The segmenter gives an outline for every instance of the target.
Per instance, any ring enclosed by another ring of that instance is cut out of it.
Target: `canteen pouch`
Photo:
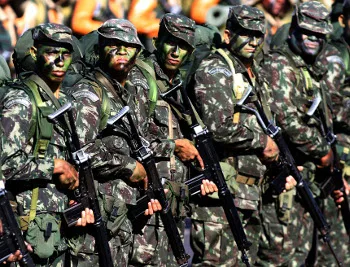
[[[46,213],[44,214],[37,214],[33,221],[30,222],[26,235],[26,241],[32,245],[33,249],[33,253],[42,259],[48,258],[56,252],[64,251],[68,247],[62,239],[60,231],[60,221],[54,216],[50,214]]]

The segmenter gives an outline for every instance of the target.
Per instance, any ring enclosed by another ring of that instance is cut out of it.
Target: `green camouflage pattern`
[[[257,8],[245,5],[235,5],[237,6],[232,6],[229,10],[228,20],[226,21],[230,21],[233,25],[238,25],[243,28],[248,30],[257,31],[262,32],[260,33],[265,34],[266,29],[265,26],[265,17],[263,12]]]
[[[126,183],[131,175],[136,166],[136,160],[130,157],[131,152],[125,139],[115,135],[103,134],[97,139],[99,124],[101,123],[102,101],[101,99],[102,91],[105,91],[110,103],[110,116],[115,116],[126,103],[130,106],[131,110],[135,110],[135,105],[133,101],[133,88],[131,87],[127,90],[100,70],[100,71],[112,85],[116,86],[116,90],[122,90],[121,98],[118,97],[101,84],[96,82],[97,78],[86,78],[79,81],[69,92],[74,100],[74,105],[77,112],[76,117],[76,123],[78,134],[82,144],[86,144],[84,148],[90,155],[95,179],[99,181],[97,187],[100,199],[100,203],[104,221],[109,222],[110,220],[112,229],[115,221],[110,218],[114,207],[127,211],[125,204],[132,205],[136,204],[137,189],[132,187]],[[118,214],[116,220],[121,219],[121,225],[114,230],[110,242],[113,260],[115,266],[126,266],[128,263],[128,256],[132,239],[132,229],[131,222],[126,218],[124,213]],[[94,239],[90,234],[85,235],[85,239],[81,242],[81,234],[73,238],[78,239],[77,245],[72,242],[71,252],[74,256],[73,258],[77,265],[75,266],[90,266],[98,263],[98,259]],[[110,230],[109,223],[106,227]],[[96,72],[92,74],[94,76]]]
[[[180,39],[184,41],[190,46],[194,48],[195,28],[195,22],[189,18],[182,15],[180,15],[168,13],[168,14],[163,15],[162,19],[161,19],[159,32],[162,33],[164,29],[165,30],[169,33],[175,37]]]
[[[149,92],[150,88],[146,78],[138,67],[134,67],[129,74],[128,79],[137,89],[137,101],[139,109],[138,117],[140,122],[140,129],[142,129],[143,135],[149,142],[155,158],[158,172],[162,178],[179,183],[183,183],[187,178],[188,173],[187,168],[179,159],[175,157],[175,168],[171,172],[170,159],[174,153],[175,146],[174,139],[183,138],[183,134],[177,117],[171,112],[174,135],[172,139],[169,136],[169,107],[159,102],[155,107],[154,112],[150,114],[150,105]],[[141,234],[134,234],[133,250],[130,261],[131,266],[147,265],[158,266],[176,266],[175,258],[173,257],[163,225],[158,214],[156,214],[147,222],[146,226],[141,229]],[[156,56],[153,54],[146,59],[154,70],[156,75],[156,79],[162,82],[169,89],[171,85],[169,79],[156,60]],[[181,216],[182,219],[185,214],[175,214],[176,217]],[[183,231],[183,227],[178,225],[181,234]],[[175,80],[180,78],[180,73],[177,73]],[[159,94],[157,100],[161,100]],[[145,117],[146,113],[151,115]]]
[[[194,76],[193,85],[193,92],[189,93],[194,96],[194,103],[199,114],[209,131],[213,133],[214,144],[220,160],[222,164],[231,166],[231,170],[223,168],[225,175],[232,176],[226,180],[228,184],[236,183],[236,189],[230,188],[235,197],[235,203],[241,216],[245,216],[243,223],[247,234],[253,241],[259,239],[261,226],[257,212],[260,199],[260,189],[258,185],[263,176],[265,169],[255,154],[264,149],[267,141],[267,137],[259,125],[255,116],[243,110],[237,110],[235,104],[237,100],[233,91],[233,87],[236,81],[227,62],[219,54],[213,53],[201,62]],[[204,240],[216,239],[230,240],[231,246],[225,246],[227,254],[238,253],[228,230],[222,232],[216,230],[210,231],[212,222],[220,228],[227,224],[227,220],[223,210],[220,206],[220,202],[212,200],[206,201],[201,199],[192,205],[192,211],[191,218],[206,229]],[[260,96],[268,93],[264,88],[264,81],[260,79],[258,75],[259,71],[257,66],[253,66],[252,70],[255,76],[254,80],[250,79],[246,69],[243,64],[228,51],[224,49],[234,65],[235,73],[241,75],[243,84],[238,85],[244,88],[252,85],[254,92]],[[240,260],[222,257],[215,249],[211,250],[206,242],[205,249],[195,250],[197,261],[204,260],[203,264],[211,259],[211,264],[219,264],[227,266],[233,266],[241,261]],[[255,184],[249,185],[235,182],[236,173],[240,176],[255,179]],[[200,236],[204,234],[197,233],[193,228],[194,233],[192,242],[198,247],[203,246]],[[248,255],[252,262],[256,262],[257,242],[255,242]],[[233,121],[236,112],[239,117],[238,123]]]
[[[98,34],[106,38],[112,39],[116,39],[129,44],[135,44],[141,46],[139,47],[143,47],[143,46],[137,35],[137,31],[134,25],[129,21],[125,19],[112,19],[105,21],[97,30]]]
[[[73,48],[73,44],[72,31],[69,27],[66,26],[61,24],[49,23],[44,23],[46,24],[41,24],[35,27],[33,31],[33,40],[40,42],[54,41],[54,42],[71,44],[72,48]]]
[[[324,34],[328,34],[332,32],[333,28],[330,22],[329,17],[329,12],[323,4],[319,2],[315,1],[309,1],[301,4],[295,8],[295,14],[292,16],[296,16],[296,20],[299,27],[313,32]]]

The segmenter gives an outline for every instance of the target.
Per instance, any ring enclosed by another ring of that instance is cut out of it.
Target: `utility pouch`
[[[60,229],[60,221],[54,216],[48,213],[41,214],[37,214],[34,220],[30,222],[26,235],[26,241],[30,243],[33,248],[33,253],[42,259],[46,259],[53,255],[56,251],[58,253],[62,251],[66,250],[67,246],[61,236]]]
[[[169,192],[167,196],[172,213],[175,217],[179,218],[183,218],[187,216],[188,209],[189,203],[189,190],[187,185],[183,183],[179,183],[167,180],[164,185],[164,188],[168,188]]]
[[[296,190],[294,187],[293,189],[279,195],[277,201],[278,201],[277,205],[278,209],[277,211],[278,219],[282,222],[287,223],[287,224],[291,222],[291,208],[292,210],[294,196],[296,195]]]

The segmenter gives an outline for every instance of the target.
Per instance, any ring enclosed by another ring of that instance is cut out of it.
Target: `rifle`
[[[322,126],[321,131],[328,144],[330,145],[334,156],[333,165],[333,170],[331,171],[331,175],[321,187],[321,191],[324,197],[326,197],[335,190],[340,190],[343,194],[344,199],[340,204],[340,210],[342,215],[344,226],[346,230],[348,236],[350,237],[350,211],[349,202],[345,191],[345,187],[344,182],[342,176],[342,170],[339,157],[336,148],[337,139],[331,127],[327,127],[326,119],[325,117],[323,108],[319,107],[320,102],[322,102],[317,99],[321,98],[319,93],[315,98],[307,114],[309,117],[313,116],[316,111]]]
[[[20,261],[20,266],[25,266],[34,267],[35,265],[29,253],[20,229],[7,196],[7,193],[4,186],[4,182],[0,181],[0,221],[2,224],[3,231],[0,234],[0,262],[6,261],[9,256],[14,253],[18,250],[21,252],[22,258]]]
[[[194,112],[192,105],[188,97],[184,86],[182,86],[182,81],[181,81],[165,93],[160,94],[162,98],[166,100],[172,106],[178,108],[182,114],[186,114],[190,116],[192,124],[189,127],[196,146],[204,162],[205,168],[204,173],[195,178],[191,179],[193,183],[197,184],[204,176],[210,178],[215,183],[218,188],[218,194],[228,222],[238,248],[242,254],[241,259],[246,266],[250,266],[249,260],[246,251],[251,246],[251,242],[248,241],[239,216],[236,206],[235,206],[233,197],[228,188],[221,168],[218,156],[214,147],[211,134],[207,129],[202,127]],[[180,90],[182,96],[183,104],[176,102],[170,95],[178,90]]]
[[[148,179],[148,188],[146,192],[149,198],[158,199],[162,207],[160,214],[168,239],[178,264],[183,267],[188,266],[188,259],[189,257],[186,253],[179,233],[176,224],[176,222],[171,211],[169,203],[166,198],[162,184],[156,167],[155,160],[150,149],[147,147],[149,146],[148,142],[139,136],[137,129],[129,112],[129,107],[125,106],[118,114],[107,121],[107,125],[115,129],[120,129],[121,126],[124,133],[125,131],[129,138],[127,138],[129,145],[138,161],[142,163],[146,171]],[[126,116],[129,126],[120,118]],[[119,120],[119,126],[116,124]]]
[[[81,217],[81,213],[85,208],[89,208],[93,210],[95,221],[93,225],[95,239],[99,257],[100,266],[112,267],[113,263],[110,248],[108,242],[107,230],[104,222],[103,222],[96,192],[92,170],[89,156],[81,148],[77,134],[73,116],[71,103],[67,103],[56,111],[48,116],[48,119],[56,123],[61,123],[68,138],[68,142],[67,142],[71,155],[71,159],[79,172],[79,188],[74,191],[74,194],[78,201],[78,203],[64,211],[63,215],[68,226],[72,226],[76,224],[77,220]],[[66,121],[65,112],[68,116],[68,122]]]
[[[329,233],[330,229],[325,218],[316,202],[308,185],[303,178],[300,172],[297,168],[295,161],[283,137],[279,127],[275,126],[271,121],[269,121],[261,105],[257,100],[253,102],[256,108],[256,110],[244,104],[245,100],[250,96],[253,96],[252,87],[250,86],[236,105],[242,108],[253,112],[257,118],[260,125],[267,135],[268,135],[274,140],[280,151],[277,165],[282,169],[284,176],[279,176],[274,180],[281,180],[279,181],[272,181],[272,184],[279,193],[281,192],[281,185],[286,183],[285,178],[289,175],[293,176],[297,183],[296,189],[306,209],[310,214],[323,240],[328,246],[337,263],[338,266],[342,266],[341,262],[338,259],[330,243]]]

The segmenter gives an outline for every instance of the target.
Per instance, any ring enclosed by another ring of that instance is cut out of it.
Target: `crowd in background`
[[[128,18],[136,27],[141,40],[149,50],[152,50],[152,38],[157,36],[160,18],[164,13],[173,13],[186,15],[191,18],[199,24],[208,23],[213,24],[218,27],[223,26],[225,22],[225,9],[227,5],[243,4],[255,6],[264,11],[268,25],[267,30],[267,44],[270,37],[274,34],[281,25],[290,22],[293,8],[297,0],[185,0],[66,0],[0,0],[0,52],[5,58],[12,69],[11,54],[18,37],[22,35],[24,31],[39,24],[49,22],[63,24],[72,28],[74,34],[78,37],[82,36],[98,28],[106,20],[112,18]],[[332,9],[332,0],[322,0],[328,9]]]

